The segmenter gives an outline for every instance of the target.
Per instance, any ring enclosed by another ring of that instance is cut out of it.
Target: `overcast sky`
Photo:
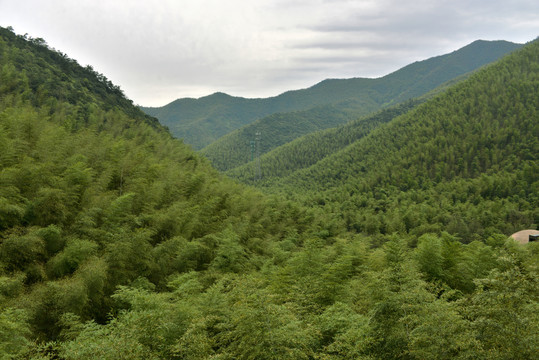
[[[377,77],[385,75],[412,62],[451,52],[477,39],[494,40],[500,39],[524,43],[539,37],[539,1],[531,0],[294,0],[0,0],[0,27],[12,26],[16,33],[44,38],[48,44],[75,59],[82,65],[89,64],[122,88],[135,103],[147,106],[161,106],[181,97],[200,97],[219,91],[246,97],[264,97],[273,96],[288,90],[308,87],[326,78]]]

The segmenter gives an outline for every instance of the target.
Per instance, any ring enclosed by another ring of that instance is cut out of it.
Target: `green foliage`
[[[44,260],[45,258],[45,245],[43,239],[34,234],[26,234],[28,235],[16,236],[13,235],[3,240],[0,249],[0,257],[7,271],[18,271],[25,270],[32,265]]]
[[[45,243],[45,247],[47,251],[48,255],[52,255],[56,253],[61,250],[64,246],[65,241],[62,236],[61,228],[55,225],[50,225],[50,226],[38,230],[37,235],[43,239]]]
[[[134,334],[134,328],[140,318],[129,315],[121,322],[113,320],[107,327],[100,326],[94,323],[86,323],[77,338],[77,342],[66,342],[60,346],[60,355],[66,359],[85,359],[90,358],[111,359],[159,359],[151,351],[138,342]]]
[[[477,359],[481,351],[480,343],[475,339],[474,334],[475,334],[470,325],[458,312],[455,306],[451,303],[441,300],[435,300],[424,308],[421,316],[413,319],[416,324],[415,328],[410,332],[410,337],[409,354],[415,358],[420,359]]]
[[[337,302],[326,309],[319,319],[321,332],[323,337],[321,342],[325,345],[323,351],[329,359],[359,359],[368,358],[365,354],[367,348],[373,340],[370,336],[370,329],[368,323],[368,317],[354,312],[349,304]]]
[[[405,113],[421,102],[417,100],[411,100],[400,105],[394,106],[371,115],[347,123],[339,127],[311,133],[289,142],[281,146],[275,147],[275,143],[276,138],[272,136],[263,143],[264,148],[261,152],[260,160],[262,172],[262,186],[267,186],[278,179],[315,164],[324,158],[344,148],[365,136],[376,127],[391,120],[399,115]],[[248,128],[243,128],[237,132],[229,135],[200,151],[211,159],[213,165],[222,170],[230,169],[225,174],[249,184],[259,184],[260,180],[254,181],[256,161],[251,161],[242,165],[235,163],[231,158],[236,152],[232,149],[221,149],[210,155],[210,150],[217,147],[235,135],[248,130]],[[215,157],[219,154],[227,154],[226,164],[221,164]],[[236,144],[246,142],[235,139]],[[272,145],[268,146],[266,141],[273,141]],[[290,131],[283,131],[289,137]],[[287,129],[280,125],[278,129]],[[243,151],[244,156],[247,151]]]
[[[24,273],[16,273],[11,276],[0,276],[0,304],[4,305],[4,303],[9,301],[9,299],[15,298],[20,295],[24,288],[24,281],[25,277],[26,277]]]
[[[537,352],[539,244],[519,245],[502,234],[514,228],[538,223],[536,139],[515,137],[520,131],[536,132],[535,123],[523,115],[533,116],[534,96],[520,92],[520,86],[536,91],[536,43],[462,85],[398,118],[390,114],[395,108],[375,115],[396,142],[383,142],[385,134],[360,121],[348,128],[358,139],[338,152],[347,156],[327,166],[351,165],[334,174],[314,177],[295,191],[302,204],[280,196],[268,196],[235,183],[220,174],[203,159],[127,103],[121,92],[105,79],[46,48],[41,39],[26,39],[0,28],[0,310],[0,358],[44,359],[399,359],[445,358],[450,359],[533,358]],[[500,83],[508,83],[515,96],[503,92],[494,79],[489,85],[509,98],[513,106],[500,99],[494,104],[471,106],[484,78],[496,78],[501,70],[522,75],[526,80],[501,72]],[[441,138],[419,144],[405,139],[432,137],[431,126],[440,133],[447,128],[455,133],[449,144],[465,151],[461,159],[437,152]],[[480,146],[468,146],[466,133],[493,151],[483,157]],[[466,122],[454,113],[463,103]],[[473,119],[476,113],[489,119],[478,123]],[[472,129],[483,127],[486,139]],[[514,119],[508,113],[519,107]]]
[[[442,241],[436,235],[426,234],[418,238],[417,253],[417,257],[419,268],[426,276],[428,281],[429,280],[441,279],[443,270],[442,267],[444,260],[442,256]]]
[[[31,331],[26,320],[28,320],[26,312],[20,309],[6,308],[0,314],[0,357],[2,360],[13,359],[17,358],[27,352],[32,344],[29,339],[31,336]]]
[[[217,239],[219,245],[214,258],[211,264],[212,268],[219,271],[230,271],[238,273],[242,273],[248,270],[247,266],[249,258],[245,250],[241,245],[239,237],[231,230],[226,230],[219,239]]]
[[[71,274],[77,269],[82,262],[93,255],[97,254],[98,245],[94,242],[87,240],[72,239],[74,240],[68,241],[64,249],[59,253],[50,259],[47,264],[50,278],[56,278]]]
[[[20,222],[24,214],[24,208],[18,204],[11,202],[4,197],[0,197],[0,229],[3,229],[11,227]]]
[[[537,277],[536,267],[528,268],[522,266],[510,256],[500,258],[502,262],[501,268],[493,270],[485,279],[476,280],[479,289],[464,305],[466,315],[470,317],[472,327],[475,331],[477,340],[482,344],[484,356],[491,359],[524,358],[536,358],[539,341],[537,334],[539,330],[538,302],[539,284]]]
[[[349,230],[370,234],[400,232],[404,231],[417,236],[427,233],[440,233],[444,230],[465,242],[500,234],[509,234],[537,223],[537,200],[539,142],[536,137],[527,135],[538,133],[536,90],[539,85],[537,74],[537,43],[533,42],[518,52],[476,73],[468,80],[455,85],[433,99],[380,126],[346,147],[323,158],[313,165],[293,172],[259,185],[273,192],[285,192],[311,206],[322,206],[344,220]]]
[[[272,304],[263,292],[248,292],[239,295],[239,300],[232,308],[230,318],[223,326],[228,327],[218,338],[220,343],[225,347],[225,353],[227,357],[241,359],[280,359],[284,358],[295,359],[308,359],[314,339],[313,334],[303,322],[285,305]]]

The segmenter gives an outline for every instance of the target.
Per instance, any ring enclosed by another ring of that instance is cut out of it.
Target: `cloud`
[[[407,2],[392,0],[210,0],[164,0],[153,2],[138,0],[82,0],[76,1],[0,0],[0,26],[12,25],[17,32],[45,38],[49,43],[84,64],[90,64],[120,86],[135,102],[145,105],[163,105],[179,97],[196,97],[219,91],[247,97],[271,96],[292,89],[310,86],[326,78],[361,77],[375,77],[389,73],[411,62],[453,51],[477,39],[503,39],[519,42],[532,40],[539,35],[539,2],[526,0],[506,1],[455,0],[451,1],[416,0]]]

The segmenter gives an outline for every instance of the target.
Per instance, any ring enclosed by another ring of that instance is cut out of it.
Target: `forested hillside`
[[[387,231],[350,226],[338,212],[328,207],[307,207],[279,196],[267,196],[222,176],[204,159],[134,107],[117,88],[101,75],[48,48],[43,40],[25,38],[0,27],[0,358],[10,359],[390,359],[537,359],[539,344],[539,242],[519,246],[495,225],[501,220],[524,225],[537,196],[537,138],[517,142],[521,117],[536,116],[530,109],[538,99],[522,93],[523,88],[537,95],[537,43],[512,57],[492,71],[488,86],[504,82],[514,106],[494,97],[486,97],[487,104],[476,107],[474,93],[482,91],[483,75],[449,93],[468,95],[471,107],[461,110],[470,120],[497,107],[499,117],[482,120],[503,129],[502,114],[513,120],[509,161],[472,164],[470,186],[483,192],[458,194],[455,204],[468,196],[466,206],[481,212],[499,197],[511,211],[508,220],[493,212],[488,223],[477,223],[470,237],[448,232],[450,227]],[[442,96],[410,112],[418,117],[418,138],[425,130],[420,114],[452,115],[454,103]],[[398,174],[383,175],[385,164],[378,156],[380,184],[388,184],[387,193],[378,185],[372,188],[380,212],[393,203],[388,195],[397,193],[389,180]],[[430,223],[416,197],[410,197],[418,204],[407,208],[409,220]],[[488,186],[494,163],[506,166],[491,187],[481,184],[483,176]],[[464,168],[448,178],[449,184],[465,179]],[[356,207],[357,216],[372,216],[370,206]],[[322,175],[317,184],[303,190],[329,189]],[[458,215],[461,209],[447,202],[448,215]],[[433,196],[425,199],[426,206],[446,198]],[[408,114],[388,123],[406,124]],[[421,186],[410,184],[419,197]],[[341,188],[352,194],[347,180]],[[371,141],[375,134],[362,137],[360,141]],[[537,133],[534,122],[527,130]],[[432,179],[430,173],[417,181]],[[455,119],[456,129],[463,125]]]
[[[358,119],[338,127],[311,133],[288,143],[262,155],[259,160],[255,159],[246,164],[231,169],[226,172],[227,175],[244,183],[265,186],[297,171],[308,167],[346,147],[365,136],[379,125],[386,123],[421,103],[421,100],[411,100],[402,104],[393,106],[369,116]],[[256,175],[257,161],[261,163],[261,177],[259,180]]]
[[[0,347],[2,357],[24,351],[34,342],[64,339],[68,318],[105,323],[115,308],[113,295],[120,285],[144,286],[161,291],[167,288],[171,275],[206,270],[206,286],[214,282],[221,272],[246,273],[259,269],[273,251],[274,242],[293,232],[299,239],[318,227],[313,217],[292,204],[274,201],[234,184],[214,171],[206,161],[159,126],[156,120],[144,114],[123,97],[121,91],[89,68],[84,69],[61,53],[49,50],[43,40],[20,37],[5,29],[0,29]]]
[[[162,123],[171,129],[172,134],[190,144],[196,149],[201,149],[228,133],[243,126],[270,115],[280,113],[274,117],[264,118],[262,123],[274,128],[267,134],[275,136],[268,144],[277,144],[267,151],[292,139],[312,131],[339,125],[346,120],[360,117],[389,104],[393,104],[419,96],[456,77],[474,70],[522,46],[504,41],[477,41],[454,52],[411,64],[389,75],[376,79],[357,78],[347,79],[331,79],[325,80],[307,89],[286,92],[278,96],[264,99],[249,99],[233,97],[222,93],[218,93],[198,99],[180,99],[160,108],[142,108],[147,113],[158,118]],[[239,146],[247,153],[250,139],[241,138],[241,145],[220,145],[216,152],[205,151],[211,159],[220,159],[215,162],[219,168],[225,170],[239,165],[220,167],[222,161],[219,157],[219,152],[229,153]],[[341,111],[356,110],[352,115],[343,120]],[[284,132],[278,132],[283,123],[296,124],[288,126]],[[278,135],[288,134],[286,139],[280,139]],[[335,114],[328,115],[327,112],[337,110]],[[322,112],[325,121],[319,120]],[[312,112],[301,112],[313,108]],[[256,132],[249,130],[246,135]],[[309,124],[309,117],[314,124]]]
[[[310,202],[335,206],[334,211],[342,216],[350,229],[375,233],[440,231],[445,230],[468,241],[494,230],[508,235],[515,230],[539,224],[539,181],[539,115],[536,111],[539,107],[539,43],[535,41],[517,53],[485,69],[433,99],[386,124],[378,127],[367,136],[313,165],[279,180],[272,185],[276,192],[286,187],[289,193],[306,195]]]
[[[332,128],[340,124],[346,123],[357,118],[360,114],[373,112],[378,106],[372,104],[364,104],[358,109],[340,109],[339,106],[326,105],[302,111],[273,114],[249,124],[222,137],[201,150],[200,153],[209,159],[214,167],[221,171],[226,171],[242,165],[252,160],[251,142],[257,138],[256,133],[260,133],[260,142],[256,144],[258,153],[263,155],[272,150],[292,141],[298,137],[319,131],[323,129]]]

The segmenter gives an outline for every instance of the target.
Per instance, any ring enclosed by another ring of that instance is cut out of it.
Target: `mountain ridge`
[[[271,114],[302,110],[306,110],[312,107],[351,100],[372,101],[380,106],[394,103],[418,96],[443,82],[494,60],[522,45],[500,40],[494,41],[477,40],[462,48],[449,53],[413,63],[382,77],[373,79],[361,77],[345,79],[326,79],[308,88],[288,91],[273,97],[252,99],[233,96],[219,92],[197,99],[189,98],[178,99],[162,107],[140,108],[148,114],[156,117],[171,130],[174,136],[181,138],[196,149],[201,149],[231,131]],[[445,62],[448,68],[446,76],[436,73],[435,66],[440,62]],[[421,67],[426,67],[421,81],[410,81],[421,72]],[[464,63],[453,65],[452,61],[460,61]],[[473,57],[469,52],[474,52]]]
[[[196,149],[201,149],[231,131],[273,114],[307,110],[319,106],[342,103],[348,101],[359,101],[359,103],[371,104],[370,108],[364,110],[359,116],[364,115],[381,107],[419,96],[440,84],[492,61],[523,45],[504,41],[485,41],[481,40],[449,53],[413,63],[380,78],[367,78],[359,77],[344,79],[327,79],[305,89],[287,91],[275,97],[251,99],[233,96],[219,92],[197,99],[188,98],[178,99],[162,107],[156,108],[140,108],[150,115],[156,117],[171,130],[174,136],[181,138]]]
[[[250,160],[250,141],[254,139],[254,133],[262,133],[264,141],[259,149],[260,154],[264,154],[301,136],[317,131],[335,127],[412,98],[419,97],[457,78],[465,76],[514,49],[514,44],[504,41],[487,42],[483,41],[476,41],[456,51],[411,64],[383,77],[372,79],[359,78],[326,80],[314,86],[314,92],[321,94],[328,92],[335,94],[347,93],[354,95],[340,101],[294,112],[272,114],[257,120],[225,135],[200,150],[218,170],[227,171],[246,163]],[[358,88],[358,84],[368,84],[368,87],[362,87]],[[332,91],[333,87],[340,91]]]

